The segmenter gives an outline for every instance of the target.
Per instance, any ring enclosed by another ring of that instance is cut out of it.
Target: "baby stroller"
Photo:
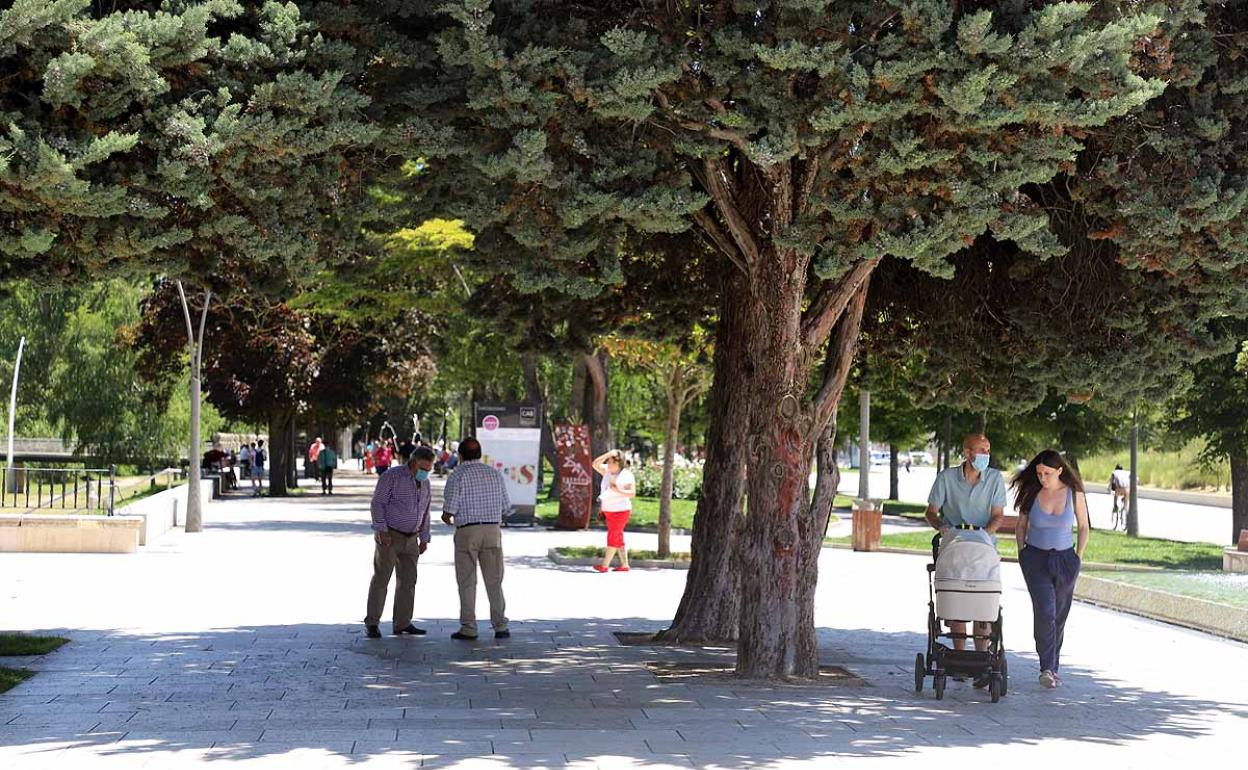
[[[932,539],[933,563],[926,566],[929,576],[929,603],[927,653],[915,655],[915,692],[922,692],[925,677],[933,676],[936,699],[943,699],[947,676],[979,677],[988,674],[990,699],[995,703],[1007,692],[1007,664],[1002,632],[1000,558],[993,546],[977,541],[955,539],[942,547],[939,532]],[[969,634],[942,633],[942,621],[992,622],[987,651],[975,650],[973,624]],[[941,639],[962,639],[971,641],[970,650],[957,650],[943,643]]]

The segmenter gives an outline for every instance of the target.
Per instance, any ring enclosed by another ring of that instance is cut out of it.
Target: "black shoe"
[[[989,687],[992,677],[993,676],[989,673],[982,675],[974,680],[973,685],[976,688],[983,689]]]
[[[450,638],[457,640],[475,641],[479,637],[467,635],[457,631],[452,634]]]
[[[397,636],[406,634],[409,635],[421,636],[427,634],[426,630],[417,627],[411,624],[410,623],[407,627],[400,629],[394,631],[394,635]]]
[[[509,630],[504,630],[500,631],[495,631],[494,636],[495,639],[505,639],[510,638],[511,635]]]
[[[378,626],[374,625],[366,625],[366,637],[372,639],[380,639],[382,636]]]

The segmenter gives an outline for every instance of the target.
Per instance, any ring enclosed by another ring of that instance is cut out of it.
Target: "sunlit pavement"
[[[817,599],[822,658],[864,678],[865,686],[761,686],[718,677],[659,678],[649,666],[692,661],[731,663],[727,651],[620,647],[611,632],[657,630],[673,615],[685,573],[647,570],[604,574],[552,565],[544,556],[551,545],[599,543],[604,534],[508,530],[506,588],[513,638],[465,643],[450,640],[457,612],[449,532],[440,526],[421,565],[416,614],[430,636],[398,639],[366,640],[361,623],[372,552],[366,512],[371,480],[344,474],[332,499],[316,494],[282,500],[240,498],[211,505],[203,534],[173,533],[136,555],[0,554],[0,627],[63,632],[73,643],[46,658],[14,661],[41,672],[0,699],[0,768],[195,767],[403,767],[510,768],[821,767],[852,762],[854,767],[943,766],[981,762],[1015,767],[1094,766],[1140,768],[1233,764],[1248,728],[1248,646],[1077,604],[1069,621],[1061,690],[1041,690],[1030,644],[1030,605],[1015,565],[1005,565],[1006,642],[1011,649],[1011,693],[997,705],[967,684],[951,684],[944,701],[913,692],[912,659],[924,646],[926,578],[921,557],[825,550]],[[632,547],[654,547],[654,535],[628,535]]]

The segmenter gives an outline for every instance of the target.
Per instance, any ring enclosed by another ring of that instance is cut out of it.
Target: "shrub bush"
[[[702,490],[702,469],[694,467],[676,468],[673,473],[673,498],[680,499],[697,500],[701,498]],[[653,467],[635,468],[634,472],[637,480],[637,496],[658,498],[660,493],[662,481],[662,467]]]

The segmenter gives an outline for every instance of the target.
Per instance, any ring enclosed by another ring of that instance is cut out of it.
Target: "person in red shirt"
[[[392,463],[394,451],[391,439],[386,439],[381,445],[377,451],[374,460],[374,464],[377,470],[378,476],[384,473],[388,470]]]

